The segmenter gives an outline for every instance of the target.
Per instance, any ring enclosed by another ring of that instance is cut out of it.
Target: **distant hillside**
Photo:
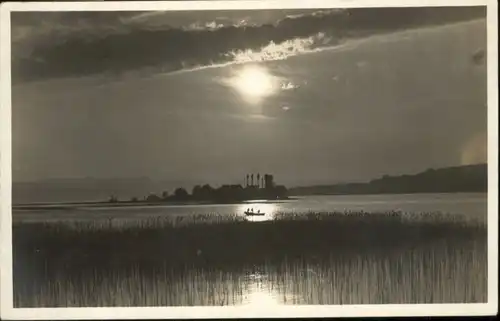
[[[391,194],[414,193],[441,193],[464,192],[487,192],[487,164],[472,165],[434,169],[429,169],[423,172],[413,175],[409,175],[393,176],[385,175],[381,178],[365,183],[353,183],[329,185],[315,186],[297,187],[289,189],[289,195],[337,195],[360,194]]]

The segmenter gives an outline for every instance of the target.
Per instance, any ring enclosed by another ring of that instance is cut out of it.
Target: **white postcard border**
[[[488,0],[313,0],[280,0],[244,1],[185,1],[159,2],[153,1],[115,2],[50,2],[2,3],[0,14],[0,34],[1,38],[0,57],[0,129],[1,133],[0,166],[0,191],[1,201],[0,214],[1,241],[0,315],[2,319],[24,319],[29,320],[48,319],[52,320],[67,319],[116,319],[209,318],[304,317],[401,316],[429,316],[486,315],[496,314],[498,310],[498,120],[498,33],[497,1]],[[287,306],[257,309],[253,307],[166,307],[88,308],[13,308],[12,261],[11,178],[11,72],[10,11],[117,11],[186,10],[302,9],[329,8],[451,6],[473,6],[475,5],[487,5],[487,34],[488,98],[488,303],[480,304],[426,304],[392,305],[298,306]]]

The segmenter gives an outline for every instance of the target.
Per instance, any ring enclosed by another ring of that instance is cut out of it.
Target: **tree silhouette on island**
[[[207,184],[194,186],[190,194],[185,188],[181,187],[175,189],[171,196],[166,190],[159,196],[153,193],[148,195],[141,200],[136,197],[134,197],[128,201],[119,201],[116,196],[111,196],[109,202],[117,203],[140,202],[152,203],[171,202],[192,202],[215,203],[225,203],[240,202],[250,200],[265,200],[288,199],[288,189],[284,186],[275,184],[273,175],[266,174],[262,176],[258,173],[257,175],[249,174],[245,175],[245,186],[240,185],[242,184],[225,185],[215,188]]]

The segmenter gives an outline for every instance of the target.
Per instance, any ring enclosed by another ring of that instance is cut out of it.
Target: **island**
[[[165,191],[160,194],[151,193],[140,198],[134,197],[128,200],[121,200],[113,194],[107,202],[115,204],[143,203],[147,204],[166,203],[217,203],[221,204],[226,203],[235,203],[253,200],[281,200],[288,199],[287,188],[283,185],[277,185],[274,181],[273,175],[269,174],[259,175],[261,174],[247,174],[245,178],[245,182],[244,186],[240,184],[223,185],[217,188],[215,188],[208,184],[200,185],[195,185],[190,193],[183,187],[176,188],[172,195]]]

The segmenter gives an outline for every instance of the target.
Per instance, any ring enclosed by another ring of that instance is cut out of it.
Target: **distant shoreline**
[[[341,184],[293,187],[288,190],[289,195],[362,195],[385,194],[410,194],[433,193],[475,193],[487,192],[488,171],[487,164],[478,164],[474,165],[468,165],[435,169],[430,168],[425,171],[411,175],[399,175],[395,176],[385,175],[380,178],[363,183],[347,183]]]

